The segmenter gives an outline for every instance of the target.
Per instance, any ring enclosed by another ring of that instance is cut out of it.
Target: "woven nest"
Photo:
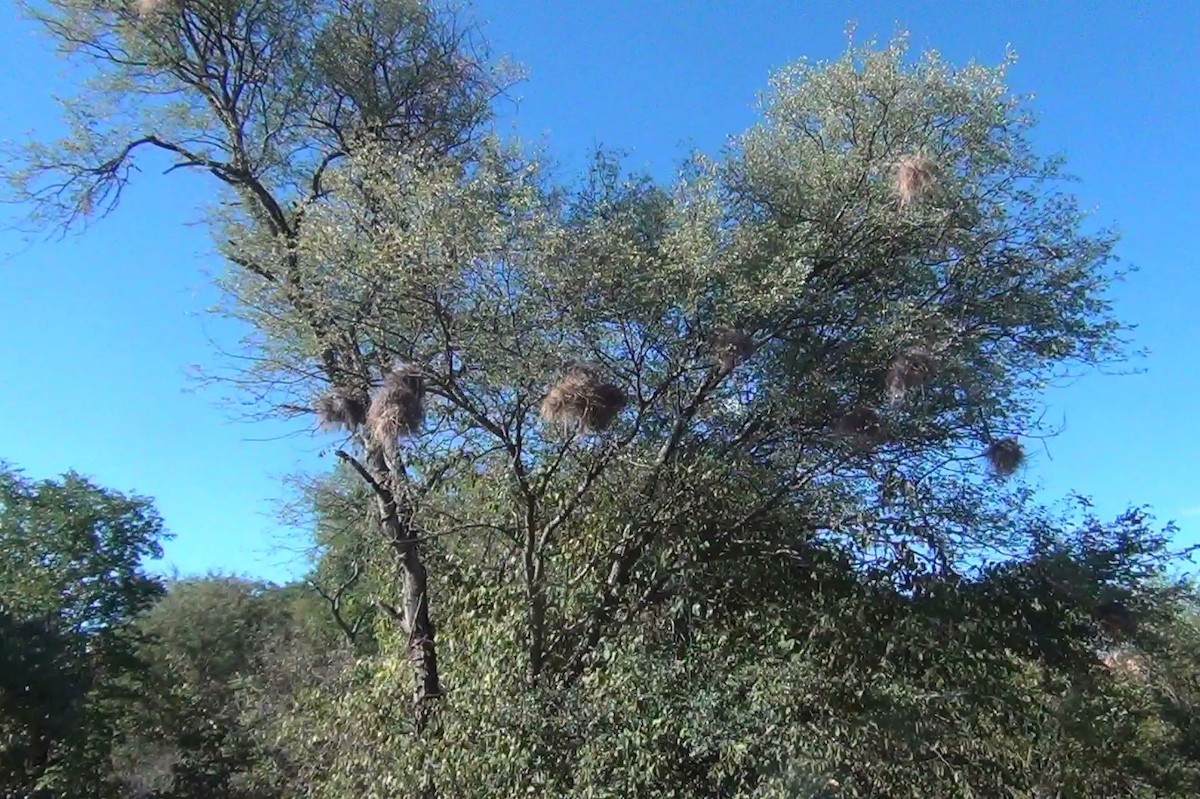
[[[904,156],[899,160],[896,171],[894,189],[901,204],[905,206],[910,205],[920,199],[937,181],[936,165],[929,159],[919,154]]]
[[[726,329],[717,332],[713,340],[713,355],[721,372],[727,374],[754,354],[756,347],[755,343],[751,336],[740,330]]]
[[[1097,608],[1096,613],[1098,621],[1108,635],[1116,639],[1121,639],[1135,634],[1137,630],[1137,623],[1135,617],[1124,604],[1118,601],[1112,600],[1101,603]]]
[[[593,368],[576,365],[570,368],[559,381],[552,386],[541,404],[541,416],[548,422],[568,427],[574,426],[587,431],[600,431],[611,425],[625,405],[626,400],[622,391],[615,385],[607,381]]]
[[[367,403],[364,397],[358,392],[347,388],[337,387],[319,397],[314,408],[323,428],[327,429],[344,428],[348,430],[356,429],[365,423],[367,418]]]
[[[420,372],[414,367],[405,366],[391,372],[385,377],[383,385],[373,398],[367,412],[367,423],[373,435],[379,442],[387,444],[393,443],[400,437],[411,435],[418,431],[424,419],[424,387]]]
[[[994,442],[985,450],[985,455],[995,473],[1000,476],[1010,476],[1021,466],[1025,458],[1024,448],[1015,438],[1006,438]]]
[[[162,9],[166,3],[162,0],[135,0],[134,6],[136,11],[139,16],[145,17],[149,16]]]
[[[909,391],[919,388],[928,382],[933,375],[935,367],[934,357],[926,351],[918,348],[909,350],[895,357],[889,366],[885,380],[886,390],[889,400],[894,403],[902,401]]]
[[[881,415],[870,407],[858,406],[843,414],[835,421],[834,429],[838,436],[851,437],[864,442],[876,442],[881,440],[883,432]]]

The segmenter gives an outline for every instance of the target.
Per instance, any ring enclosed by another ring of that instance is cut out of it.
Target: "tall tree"
[[[139,149],[156,147],[220,178],[234,203],[215,227],[226,260],[227,311],[247,324],[253,365],[237,379],[268,407],[287,415],[310,412],[343,436],[336,453],[370,490],[374,522],[401,573],[399,646],[416,671],[415,728],[426,729],[442,687],[429,603],[435,597],[450,611],[441,622],[461,684],[530,702],[564,690],[567,703],[614,676],[654,683],[636,649],[663,615],[686,648],[700,618],[725,620],[699,650],[712,677],[726,652],[720,635],[757,630],[734,622],[788,604],[824,562],[851,587],[866,578],[908,591],[923,578],[949,579],[1026,549],[1035,526],[1012,516],[1024,494],[997,479],[1020,467],[1023,435],[1035,434],[1039,391],[1060,370],[1121,356],[1120,328],[1102,294],[1113,274],[1112,235],[1086,233],[1057,163],[1030,148],[1028,111],[1004,86],[1004,66],[954,68],[933,54],[910,60],[903,41],[851,48],[833,63],[792,65],[774,76],[760,121],[717,159],[696,155],[669,187],[627,175],[603,155],[577,190],[560,190],[525,152],[494,137],[473,137],[494,82],[476,67],[462,70],[458,37],[441,49],[410,44],[444,40],[444,18],[420,4],[193,2],[139,15],[119,6],[57,2],[42,16],[52,34],[99,69],[98,93],[83,96],[73,139],[27,151],[17,189],[58,223],[113,204]],[[444,723],[442,747],[513,723],[537,729],[528,759],[582,733],[557,727],[544,706],[516,703],[509,717],[484,719],[459,705],[461,726]],[[97,102],[160,97],[176,105],[151,104],[132,134]],[[865,591],[843,608],[865,621],[880,609]],[[456,786],[465,766],[446,757],[440,779]],[[697,767],[709,776],[729,753],[709,752]],[[607,774],[602,753],[579,747],[575,754]],[[331,36],[338,43],[336,68],[319,56]],[[749,787],[735,781],[714,787],[723,796]],[[613,669],[614,652],[626,654],[628,670]],[[410,75],[399,102],[394,74]],[[504,767],[471,779],[507,779]],[[359,749],[393,740],[382,731]]]
[[[628,178],[603,157],[575,195],[546,190],[544,177],[514,149],[485,141],[469,164],[365,148],[327,175],[333,201],[312,208],[299,244],[312,302],[346,323],[345,361],[360,364],[358,377],[330,382],[312,370],[322,344],[304,331],[308,311],[287,308],[271,283],[230,276],[235,312],[262,335],[254,378],[281,407],[315,407],[327,423],[345,424],[361,448],[340,450],[385,502],[416,522],[438,558],[523,585],[527,629],[524,670],[536,677],[548,666],[577,679],[605,636],[652,603],[679,571],[799,550],[813,538],[835,541],[858,562],[918,558],[944,570],[1021,548],[1026,531],[1005,520],[1008,489],[982,472],[1010,472],[1022,457],[1017,434],[1032,431],[1039,389],[1057,368],[1115,356],[1118,328],[1102,299],[1112,240],[1082,233],[1070,198],[1057,192],[1058,168],[1028,150],[1022,106],[1004,94],[1001,70],[955,70],[931,57],[910,65],[900,44],[882,50],[856,49],[832,65],[798,67],[779,75],[763,121],[720,161],[695,158],[679,185],[666,189]],[[228,235],[240,252],[268,258],[275,239],[242,225]],[[417,477],[400,496],[377,476],[403,460]],[[779,536],[751,543],[741,537],[750,524],[776,517]]]
[[[143,570],[145,559],[161,555],[162,522],[147,499],[106,490],[71,472],[60,480],[32,481],[6,466],[0,473],[0,623],[5,629],[0,641],[4,666],[0,671],[0,699],[5,715],[1,782],[7,794],[39,796],[106,796],[115,788],[109,779],[107,759],[121,707],[140,671],[133,620],[161,594],[161,583]]]
[[[87,95],[65,106],[72,131],[61,141],[31,146],[15,182],[43,220],[68,224],[114,208],[142,151],[157,151],[171,158],[172,169],[197,169],[211,174],[230,192],[233,228],[248,226],[274,242],[269,253],[252,252],[235,244],[226,251],[240,274],[253,283],[271,287],[272,297],[306,320],[301,335],[320,343],[314,367],[330,385],[348,385],[363,378],[364,363],[344,320],[334,318],[308,277],[300,242],[311,211],[331,200],[326,180],[330,168],[362,146],[392,153],[441,156],[467,148],[507,75],[483,62],[472,45],[471,34],[449,15],[418,1],[304,0],[282,3],[188,0],[184,2],[100,3],[59,0],[30,8],[64,52],[88,63],[96,71]],[[406,574],[403,621],[410,634],[419,676],[415,696],[419,708],[440,694],[424,567],[404,499],[410,479],[403,462],[376,454],[369,465],[382,530]]]

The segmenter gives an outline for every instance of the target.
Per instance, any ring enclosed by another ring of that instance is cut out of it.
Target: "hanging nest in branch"
[[[1115,640],[1121,640],[1135,634],[1137,630],[1137,621],[1129,609],[1121,601],[1112,600],[1101,603],[1096,610],[1096,616],[1098,621],[1105,633]]]
[[[576,426],[586,431],[594,432],[605,429],[612,423],[623,408],[626,402],[623,392],[615,385],[607,381],[593,368],[580,365],[572,365],[558,382],[553,385],[541,404],[541,416],[548,422],[565,426]]]
[[[735,368],[753,355],[756,349],[755,343],[751,336],[741,330],[731,329],[725,329],[717,332],[714,337],[712,346],[714,359],[722,374],[729,374]]]
[[[870,407],[858,406],[841,415],[836,421],[834,427],[835,432],[838,436],[852,438],[862,443],[876,443],[882,440],[883,434],[882,418],[879,413]]]
[[[419,370],[411,366],[403,366],[391,372],[385,377],[383,385],[373,398],[367,412],[367,423],[376,440],[385,444],[392,444],[400,437],[414,434],[419,430],[424,418],[424,386]]]
[[[136,12],[140,17],[147,17],[157,12],[166,4],[164,0],[135,0],[134,4]]]
[[[895,357],[889,366],[885,380],[886,390],[889,400],[894,403],[902,401],[909,391],[920,387],[927,383],[934,373],[935,363],[933,356],[923,349],[914,348]]]
[[[902,206],[908,206],[920,199],[937,182],[937,171],[934,162],[920,154],[903,156],[898,163],[895,176],[894,190]]]
[[[336,387],[317,399],[315,411],[323,428],[330,429],[341,427],[352,431],[364,424],[367,418],[367,402],[361,393],[344,387]]]
[[[985,456],[989,462],[995,474],[1002,477],[1006,477],[1014,474],[1024,461],[1025,455],[1024,449],[1016,438],[1006,438],[991,443],[985,452]]]

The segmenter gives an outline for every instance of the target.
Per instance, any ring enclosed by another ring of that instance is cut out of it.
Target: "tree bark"
[[[542,568],[539,555],[535,553],[527,553],[525,562],[528,611],[528,672],[531,680],[536,680],[543,670],[545,657],[545,617],[546,603],[544,587],[542,581]]]
[[[416,538],[412,533],[411,524],[405,522],[393,504],[390,514],[384,507],[384,528],[390,544],[397,554],[403,576],[403,624],[408,637],[408,657],[415,671],[415,685],[413,698],[417,733],[421,734],[427,729],[433,708],[432,704],[441,694],[436,652],[435,630],[429,610],[427,572],[419,553]]]
[[[435,629],[430,613],[427,571],[420,555],[418,535],[412,524],[412,509],[407,502],[403,488],[396,487],[397,477],[405,473],[394,452],[389,458],[382,448],[364,440],[371,466],[370,470],[347,452],[339,450],[337,455],[352,466],[374,491],[379,512],[381,533],[396,554],[403,581],[402,608],[397,612],[384,606],[401,624],[408,637],[408,658],[414,669],[415,679],[413,699],[416,731],[420,735],[428,728],[433,709],[433,702],[441,696],[436,650]]]

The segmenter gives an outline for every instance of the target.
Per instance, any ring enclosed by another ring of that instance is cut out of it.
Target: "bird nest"
[[[897,355],[892,361],[886,374],[885,385],[889,400],[895,403],[902,401],[909,392],[926,384],[933,376],[935,365],[934,357],[924,349],[914,348]]]
[[[318,398],[315,405],[315,411],[322,427],[328,429],[344,428],[352,431],[365,424],[367,416],[367,402],[362,393],[345,387],[335,387]]]
[[[548,422],[566,427],[575,427],[590,432],[600,431],[609,427],[626,404],[625,396],[618,386],[605,380],[598,370],[588,366],[574,365],[551,387],[541,404],[541,416]]]
[[[834,424],[834,431],[839,437],[851,438],[860,443],[867,444],[879,443],[883,437],[883,427],[882,418],[878,412],[872,408],[864,406],[857,406],[838,417]]]
[[[907,206],[916,202],[932,188],[937,180],[937,170],[934,162],[920,154],[906,155],[900,159],[896,168],[894,188],[901,205]]]
[[[164,0],[135,0],[134,4],[134,9],[139,17],[148,17],[161,11],[165,11],[170,4]]]
[[[1018,470],[1023,463],[1025,458],[1024,448],[1016,438],[1006,438],[991,443],[985,452],[985,456],[989,462],[994,473],[1002,477],[1010,476]]]
[[[756,345],[752,337],[743,331],[734,329],[725,329],[717,332],[713,339],[712,348],[714,358],[718,367],[723,374],[727,374],[752,356],[756,349]]]
[[[385,377],[382,387],[376,392],[367,412],[367,424],[374,438],[382,444],[392,444],[402,437],[412,435],[420,429],[424,419],[424,384],[419,370],[412,366],[403,366],[391,372]]]
[[[1103,630],[1111,637],[1118,640],[1132,636],[1137,632],[1137,620],[1131,611],[1121,602],[1114,600],[1110,600],[1100,604],[1096,610],[1096,617]]]

